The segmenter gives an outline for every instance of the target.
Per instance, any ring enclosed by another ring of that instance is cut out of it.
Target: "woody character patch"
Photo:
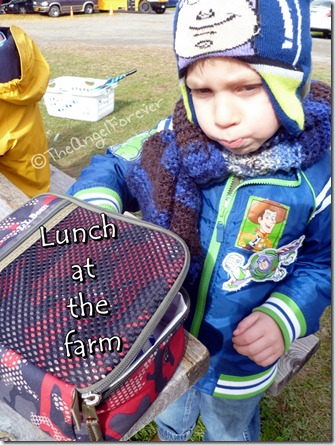
[[[252,196],[249,199],[248,203],[241,227],[236,243],[236,247],[238,247],[256,252],[262,251],[267,248],[275,248],[278,244],[283,232],[286,223],[289,210],[289,207],[276,202]]]

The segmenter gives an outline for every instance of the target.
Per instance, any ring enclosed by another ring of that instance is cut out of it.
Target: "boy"
[[[257,441],[260,434],[259,400],[275,378],[278,359],[296,338],[311,334],[317,330],[319,319],[330,298],[330,112],[327,98],[317,98],[319,85],[314,83],[308,97],[311,56],[308,0],[181,0],[177,7],[174,28],[174,42],[183,99],[177,102],[169,129],[156,132],[145,140],[139,161],[130,162],[117,154],[126,152],[126,146],[109,149],[106,156],[96,156],[70,191],[74,196],[119,211],[141,209],[143,218],[175,231],[187,242],[191,255],[191,265],[184,285],[191,297],[191,312],[186,328],[206,345],[212,355],[209,370],[199,382],[157,418],[158,430],[157,440],[180,441],[190,438],[199,413],[206,427],[204,441]]]
[[[50,172],[47,141],[44,131],[42,119],[38,104],[45,92],[48,84],[50,71],[46,61],[32,40],[19,27],[13,26],[9,28],[0,26],[0,172],[27,195],[31,197],[49,191],[50,181]]]

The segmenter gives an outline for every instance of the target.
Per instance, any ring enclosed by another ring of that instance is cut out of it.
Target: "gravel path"
[[[37,14],[29,14],[24,16],[14,15],[0,15],[0,26],[15,24],[23,28],[36,42],[41,48],[52,45],[59,46],[69,43],[78,43],[87,45],[88,47],[98,45],[133,45],[167,47],[172,48],[172,33],[174,10],[168,9],[164,14],[115,13],[111,16],[107,13],[94,13],[93,15],[75,14],[73,18],[68,15],[54,18]],[[331,39],[313,38],[313,61],[331,65]]]

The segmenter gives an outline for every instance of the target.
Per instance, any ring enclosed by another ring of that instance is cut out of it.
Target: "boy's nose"
[[[239,115],[237,111],[236,105],[233,100],[232,100],[227,96],[223,97],[221,94],[220,97],[217,97],[214,104],[214,117],[215,125],[224,128],[239,124]]]

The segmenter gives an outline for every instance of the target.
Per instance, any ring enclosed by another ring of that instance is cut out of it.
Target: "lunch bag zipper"
[[[129,376],[126,372],[125,376],[114,385],[112,383],[118,379],[119,375],[115,376],[112,371],[104,380],[108,380],[103,382],[99,382],[87,388],[83,389],[76,388],[76,391],[80,394],[82,411],[84,421],[87,427],[88,433],[91,441],[103,441],[103,436],[99,421],[99,416],[96,407],[105,401],[122,386],[129,377]],[[156,345],[156,349],[168,339],[172,332],[180,328],[188,314],[190,307],[190,301],[187,293],[185,302],[187,307],[184,313],[176,325],[171,326],[169,330],[164,335]],[[131,371],[131,373],[135,373],[143,364],[152,352],[151,347],[142,357],[138,363]],[[136,353],[130,354],[136,358],[141,349],[135,348]],[[150,335],[145,337],[142,347],[151,335],[153,331],[151,331]],[[133,360],[129,363],[127,362],[127,369],[132,364]],[[124,363],[125,359],[123,359],[119,366]],[[144,332],[140,335],[144,337]],[[117,374],[122,374],[123,370]],[[92,386],[94,386],[94,391],[92,391]],[[126,357],[127,359],[129,356],[129,352]],[[159,317],[160,320],[164,314]],[[111,380],[112,375],[113,373],[113,379]],[[183,296],[184,299],[185,292]],[[165,309],[167,310],[169,306]]]
[[[112,382],[120,377],[124,371],[136,357],[146,341],[170,305],[185,279],[188,271],[190,259],[186,253],[183,268],[179,275],[178,280],[175,281],[162,304],[158,308],[154,315],[143,329],[142,333],[138,338],[131,349],[114,370],[106,377],[107,383],[101,385],[101,382],[94,383],[86,390],[80,390],[81,393],[92,392],[99,388],[98,392],[102,392],[109,387]],[[54,193],[51,195],[62,200],[59,204],[57,204],[50,214],[46,215],[39,223],[39,227],[46,223],[56,215],[59,211],[64,209],[72,203],[78,206],[97,213],[104,213],[108,216],[117,220],[124,220],[129,221],[129,217],[114,213],[90,204],[88,204],[70,196]],[[187,253],[188,251],[186,243],[180,238],[163,228],[134,217],[133,223],[140,226],[167,234],[172,237],[176,237]],[[32,234],[38,230],[35,224],[28,229],[28,233],[20,241],[20,245],[29,238]],[[0,262],[19,246],[15,245],[8,250],[5,255],[0,256]]]
[[[121,375],[126,371],[136,358],[146,342],[152,334],[155,328],[159,323],[165,313],[168,309],[176,294],[175,292],[172,298],[167,301],[163,308],[161,307],[156,311],[154,316],[151,319],[152,323],[149,322],[142,332],[137,341],[141,340],[139,343],[135,342],[132,348],[122,360],[117,367],[106,376],[102,382],[95,383],[86,388],[75,388],[80,394],[83,399],[85,395],[90,394],[97,396],[101,395],[106,391],[107,391],[106,395],[104,394],[103,398],[106,398],[120,386],[122,386],[122,382],[114,387],[112,386],[114,381],[118,380]],[[164,336],[161,341],[160,344],[170,335],[171,329],[175,329],[174,325]],[[189,301],[186,302],[189,309]],[[138,364],[134,369],[137,369]],[[145,353],[143,357],[147,356]],[[141,365],[142,361],[138,363]]]
[[[183,265],[178,277],[174,282],[156,311],[143,329],[141,333],[129,351],[116,368],[109,373],[101,382],[97,382],[85,388],[78,388],[74,387],[75,393],[79,394],[79,404],[88,429],[90,439],[94,441],[98,441],[102,439],[102,435],[96,410],[97,406],[123,385],[125,380],[143,364],[150,354],[151,349],[144,353],[138,364],[137,363],[128,375],[127,371],[138,355],[168,309],[179,291],[187,275],[190,261],[187,245],[180,237],[161,227],[145,221],[134,218],[133,224],[165,234],[178,240],[185,252]],[[38,232],[39,228],[53,219],[59,212],[64,210],[72,204],[73,208],[69,210],[68,214],[70,214],[78,208],[83,208],[96,213],[103,213],[117,221],[117,220],[129,222],[129,218],[81,201],[75,198],[68,196],[54,193],[51,195],[62,200],[58,203],[54,204],[54,208],[36,223],[33,220],[30,227],[26,229],[26,232],[19,242],[19,245],[23,245],[31,237]],[[159,347],[177,327],[179,328],[185,319],[189,309],[189,301],[187,301],[187,309],[174,326],[171,326],[155,346]],[[18,248],[17,244],[8,248],[5,254],[0,256],[0,262]],[[74,416],[77,426],[79,425],[75,416]],[[125,372],[125,377],[120,378]],[[113,382],[118,382],[114,385],[113,386]]]

